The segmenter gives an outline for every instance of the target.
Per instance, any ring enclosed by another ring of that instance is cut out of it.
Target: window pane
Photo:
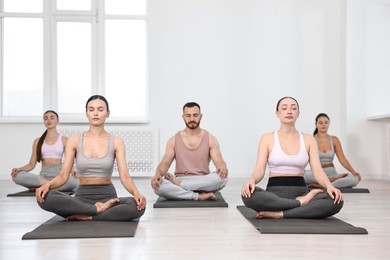
[[[43,7],[43,0],[4,0],[4,12],[15,12],[34,13],[42,13]]]
[[[106,14],[119,14],[138,15],[145,15],[146,13],[146,0],[106,0],[105,3],[105,10]]]
[[[3,70],[4,74],[3,83],[3,115],[8,116],[41,116],[43,109],[43,28],[43,24],[41,19],[23,18],[4,18],[4,35]]]
[[[58,108],[60,113],[85,113],[84,104],[85,102],[91,94],[91,24],[87,23],[65,22],[59,22],[57,26],[57,56],[58,82]]]
[[[83,11],[87,10],[91,10],[91,0],[57,0],[57,10],[83,10]]]
[[[105,59],[106,79],[105,85],[107,98],[112,101],[110,103],[112,114],[119,117],[129,116],[140,117],[146,117],[146,33],[146,28],[145,21],[108,20],[106,23],[106,55]]]

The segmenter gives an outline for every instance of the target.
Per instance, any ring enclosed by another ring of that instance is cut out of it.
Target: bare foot
[[[67,217],[66,220],[92,220],[92,216],[84,215],[74,215]]]
[[[348,176],[348,173],[343,173],[345,174],[341,174],[335,177],[329,178],[330,182],[333,182],[337,180],[345,177]]]
[[[120,201],[119,198],[113,198],[104,203],[100,202],[95,203],[95,205],[97,209],[97,214],[100,214],[110,208],[116,204]]]
[[[319,189],[314,189],[310,191],[306,195],[295,198],[300,202],[301,206],[303,206],[305,205],[313,199],[315,195],[316,195],[323,192],[323,190]]]
[[[166,179],[170,181],[174,184],[178,186],[180,186],[181,182],[181,181],[176,178],[175,176],[170,173],[168,173],[163,177]]]
[[[265,218],[281,219],[285,216],[283,216],[283,212],[281,211],[261,211],[263,212],[259,212],[256,214],[256,218],[260,218],[258,219]]]
[[[216,197],[214,193],[213,192],[209,192],[207,193],[199,193],[198,200],[202,201],[209,200],[214,200],[215,202],[216,198]]]

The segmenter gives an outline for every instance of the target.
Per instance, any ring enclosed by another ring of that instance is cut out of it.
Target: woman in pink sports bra
[[[68,139],[57,132],[57,127],[59,120],[58,114],[55,111],[49,110],[43,114],[43,119],[46,130],[41,137],[35,139],[33,143],[32,152],[29,163],[21,167],[13,168],[11,173],[12,179],[16,184],[23,186],[31,190],[34,190],[54,178],[61,171],[63,152]],[[73,176],[76,174],[73,174],[65,184],[58,188],[59,191],[73,191],[78,185],[78,180]],[[39,176],[30,172],[34,169],[37,163],[41,163],[42,167]]]
[[[245,206],[254,210],[257,212],[257,218],[325,218],[333,215],[339,212],[343,205],[342,193],[333,186],[322,169],[319,159],[317,144],[312,135],[300,133],[294,126],[299,115],[299,106],[297,101],[291,97],[283,97],[278,102],[276,108],[276,114],[280,121],[280,127],[278,131],[263,135],[259,143],[257,161],[254,171],[248,181],[243,185],[241,195]],[[318,183],[325,187],[325,191],[321,189],[314,189],[310,191],[306,185],[304,178],[304,170],[308,163],[310,163],[311,168]],[[264,177],[267,164],[269,168],[269,177],[266,190],[256,186]]]

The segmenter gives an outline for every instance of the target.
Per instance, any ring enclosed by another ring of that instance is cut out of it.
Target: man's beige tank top
[[[193,149],[188,148],[185,144],[180,134],[180,130],[175,136],[175,157],[176,163],[175,176],[198,175],[205,175],[210,173],[209,162],[210,164],[210,154],[209,135],[206,129],[200,144],[197,148]]]

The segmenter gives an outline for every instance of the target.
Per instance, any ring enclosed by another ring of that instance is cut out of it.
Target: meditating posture
[[[64,151],[68,138],[58,133],[57,128],[59,121],[58,115],[55,111],[49,110],[43,114],[43,119],[46,129],[42,136],[34,140],[32,148],[32,152],[29,163],[19,168],[13,168],[11,173],[12,179],[15,183],[31,190],[34,190],[51,180],[58,175],[61,170]],[[60,191],[73,191],[78,185],[78,179],[74,177],[76,172],[72,171],[72,176],[70,176],[67,182],[57,188]],[[41,163],[41,170],[39,176],[30,172],[35,168],[37,163]]]
[[[315,124],[316,128],[313,134],[318,146],[321,165],[326,174],[334,187],[339,188],[351,188],[356,186],[361,179],[361,175],[355,171],[345,156],[342,148],[341,143],[337,137],[329,135],[328,131],[330,123],[330,119],[328,115],[324,113],[319,113],[315,119]],[[309,187],[317,188],[322,186],[315,180],[312,170],[306,170],[304,176],[305,180]],[[343,167],[350,172],[341,174],[337,172],[333,162],[335,154]]]
[[[140,218],[144,214],[146,203],[145,197],[140,194],[128,172],[125,154],[125,147],[122,139],[105,131],[104,124],[110,113],[108,101],[102,96],[98,95],[94,95],[89,98],[86,104],[86,115],[89,121],[89,130],[80,135],[74,135],[69,138],[65,152],[65,159],[62,170],[57,177],[42,186],[36,190],[36,196],[39,206],[43,209],[57,214],[69,220],[93,220],[116,221],[126,221]],[[72,167],[75,159],[77,160],[77,170],[80,182],[74,197],[68,195],[54,190],[58,187],[67,182]],[[134,196],[118,198],[115,188],[111,180],[115,159],[118,167],[121,182],[126,190]]]
[[[319,159],[317,145],[312,135],[301,133],[296,129],[295,124],[300,112],[298,103],[293,97],[284,97],[277,102],[276,110],[276,114],[280,121],[280,126],[279,130],[272,133],[267,133],[262,136],[259,144],[257,160],[255,168],[250,178],[242,187],[242,199],[246,207],[253,209],[257,212],[256,218],[325,218],[333,215],[339,212],[343,205],[342,193],[336,188],[331,183],[323,171]],[[304,180],[304,170],[309,162],[316,179],[326,190],[316,189],[309,191]],[[256,186],[264,177],[267,164],[269,169],[269,178],[266,190]]]
[[[185,123],[186,127],[170,138],[166,146],[166,151],[162,160],[158,166],[154,176],[151,181],[151,185],[157,195],[167,199],[176,200],[216,200],[215,192],[219,191],[226,186],[228,178],[228,170],[225,162],[222,157],[217,139],[207,131],[200,128],[200,124],[202,117],[200,106],[194,102],[188,102],[183,107],[183,113],[182,117]],[[175,159],[176,165],[174,174],[167,172]],[[216,167],[216,171],[211,172],[209,166],[211,159]]]

